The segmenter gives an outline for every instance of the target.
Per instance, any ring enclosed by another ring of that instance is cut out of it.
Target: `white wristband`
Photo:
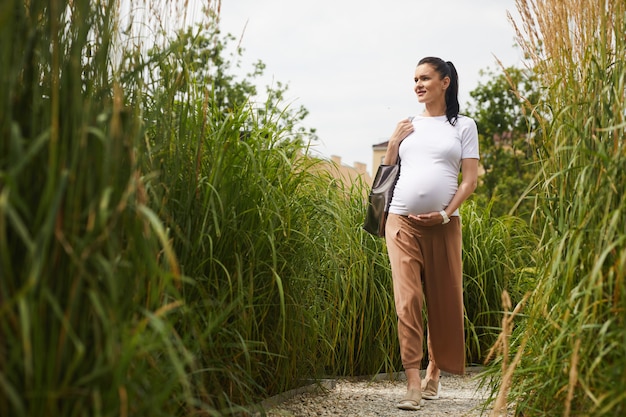
[[[446,224],[451,220],[445,211],[446,210],[442,210],[443,211],[440,211],[441,216],[442,214],[443,220],[442,224]]]

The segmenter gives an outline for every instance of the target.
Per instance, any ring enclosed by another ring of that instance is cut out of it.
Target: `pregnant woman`
[[[385,235],[393,278],[394,297],[398,321],[398,333],[402,362],[407,379],[407,394],[396,406],[405,410],[418,410],[423,399],[438,399],[440,394],[440,370],[463,375],[465,367],[463,293],[461,254],[461,222],[458,208],[476,189],[479,156],[477,126],[473,119],[459,114],[458,89],[458,75],[453,64],[434,57],[426,57],[419,61],[415,71],[414,88],[419,103],[424,105],[424,111],[416,117],[400,121],[389,140],[384,164],[400,164],[400,173],[390,206]],[[427,328],[428,364],[424,380],[420,379],[420,366],[423,356],[424,327],[422,313],[425,302],[427,313]],[[459,183],[459,172],[463,177]]]

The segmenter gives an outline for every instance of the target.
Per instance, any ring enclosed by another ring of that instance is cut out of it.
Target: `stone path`
[[[380,376],[373,380],[348,380],[326,381],[320,386],[310,386],[308,390],[303,390],[271,399],[266,403],[267,417],[309,417],[326,416],[367,417],[426,416],[437,417],[441,416],[468,417],[489,416],[490,410],[484,410],[482,404],[488,397],[487,389],[479,387],[478,371],[470,371],[464,376],[444,375],[441,380],[442,388],[440,400],[425,401],[420,411],[403,411],[396,408],[395,403],[405,394],[406,386],[402,374],[394,380],[390,380],[390,376]]]

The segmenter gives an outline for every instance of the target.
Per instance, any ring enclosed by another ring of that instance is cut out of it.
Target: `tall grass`
[[[626,259],[625,217],[626,207],[626,189],[624,136],[626,107],[626,6],[623,1],[539,1],[535,2],[517,1],[522,19],[519,31],[520,41],[546,88],[546,102],[537,111],[542,125],[541,170],[535,215],[543,230],[538,253],[538,285],[529,300],[525,317],[512,336],[511,352],[521,358],[500,388],[510,387],[509,399],[523,415],[612,416],[626,414],[626,314],[626,294],[624,290]]]
[[[202,90],[198,102],[192,88],[182,106],[176,109],[164,107],[166,113],[176,114],[179,119],[173,126],[163,125],[151,139],[154,149],[153,168],[162,172],[153,190],[160,201],[160,213],[174,232],[174,245],[183,273],[188,279],[183,289],[185,301],[190,311],[181,322],[180,332],[190,336],[197,356],[207,371],[200,374],[198,386],[212,387],[207,395],[238,403],[283,390],[321,373],[320,364],[310,360],[309,355],[317,349],[318,330],[310,306],[315,306],[316,282],[313,275],[318,271],[320,253],[308,229],[314,219],[305,217],[313,211],[306,196],[321,184],[302,167],[306,159],[297,160],[296,145],[281,139],[280,131],[270,119],[255,122],[248,110],[240,109],[227,116],[207,112],[216,107],[202,101]],[[219,325],[207,326],[205,320],[212,316],[219,317]],[[175,128],[176,135],[167,136]]]
[[[525,221],[518,217],[512,216],[493,217],[491,213],[491,206],[482,207],[473,201],[468,201],[462,207],[461,212],[463,223],[463,261],[466,346],[466,358],[469,364],[481,364],[487,359],[488,351],[496,341],[502,329],[501,325],[502,309],[501,296],[505,290],[510,296],[513,303],[519,302],[527,292],[533,289],[535,281],[535,252],[537,237]]]
[[[335,211],[340,214],[335,221],[343,226],[331,231],[331,246],[328,258],[331,261],[327,275],[323,282],[321,304],[325,309],[323,328],[329,342],[326,361],[328,374],[353,376],[370,375],[382,372],[393,372],[399,369],[400,363],[390,267],[383,239],[376,238],[364,232],[362,226],[365,211],[362,197],[365,184],[358,182],[345,194],[351,197],[346,206],[346,199],[335,201]]]
[[[13,416],[54,415],[166,415],[191,399],[185,370],[192,364],[180,338],[173,331],[167,316],[180,307],[174,286],[180,278],[179,267],[164,229],[150,208],[140,168],[142,141],[137,109],[126,105],[134,91],[124,91],[109,71],[110,61],[112,4],[92,9],[90,2],[32,1],[3,1],[0,43],[2,76],[0,111],[0,324],[0,414]]]

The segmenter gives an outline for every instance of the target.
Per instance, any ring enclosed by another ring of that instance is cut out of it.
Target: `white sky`
[[[515,0],[389,0],[385,2],[369,0],[222,0],[220,27],[223,33],[230,33],[241,40],[241,46],[245,49],[242,62],[245,70],[251,69],[251,63],[261,59],[266,65],[266,76],[259,85],[259,93],[273,80],[289,84],[288,96],[295,106],[303,105],[310,113],[303,124],[316,129],[320,140],[314,144],[314,150],[323,157],[340,156],[344,164],[351,165],[355,162],[366,163],[371,174],[372,145],[387,140],[398,121],[422,110],[413,92],[413,72],[419,58],[432,55],[454,62],[459,74],[461,113],[470,99],[469,92],[478,85],[480,69],[497,68],[495,56],[506,65],[522,66],[521,53],[515,46],[515,32],[507,17],[508,10],[518,22]]]

